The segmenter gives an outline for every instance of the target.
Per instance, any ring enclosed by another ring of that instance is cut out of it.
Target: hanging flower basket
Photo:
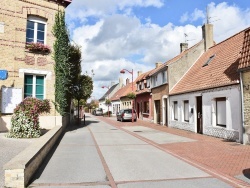
[[[38,53],[44,53],[48,54],[52,52],[51,51],[50,47],[42,43],[37,42],[39,43],[28,42],[30,43],[26,43],[26,44],[25,48],[28,49],[29,52]]]
[[[132,92],[130,94],[129,92],[126,96],[130,99],[135,99],[136,98],[136,94]]]

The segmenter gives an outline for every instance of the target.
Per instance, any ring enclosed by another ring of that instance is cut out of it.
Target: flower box
[[[28,49],[29,52],[38,53],[44,53],[48,54],[52,52],[51,51],[50,47],[42,43],[38,43],[30,42],[28,44],[27,42],[25,48]]]

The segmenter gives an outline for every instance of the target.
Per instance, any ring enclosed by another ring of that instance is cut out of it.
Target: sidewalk
[[[164,132],[181,136],[191,139],[196,140],[195,142],[184,142],[164,144],[153,143],[158,147],[187,162],[194,164],[198,167],[205,169],[210,172],[210,171],[219,177],[223,177],[228,180],[233,182],[237,182],[241,185],[245,187],[250,187],[250,145],[244,145],[209,136],[198,134],[191,132],[177,129],[155,124],[150,122],[139,120],[133,123],[129,122],[119,122],[113,117],[108,118],[106,117],[97,117],[104,121],[111,124],[122,128],[128,126],[141,126],[146,127]],[[139,137],[141,136],[138,134],[136,135]],[[151,143],[153,141],[147,140]]]
[[[34,142],[34,139],[20,139],[6,138],[5,135],[7,133],[0,133],[0,160],[0,168],[1,166],[0,173],[0,186],[1,188],[4,187],[4,174],[3,165],[9,161],[15,156],[27,147],[33,142]]]

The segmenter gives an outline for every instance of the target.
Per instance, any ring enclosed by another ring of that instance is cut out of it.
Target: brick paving
[[[250,177],[250,146],[228,141],[222,139],[204,135],[198,134],[191,132],[168,127],[155,124],[150,122],[139,120],[133,123],[129,122],[117,122],[115,117],[97,117],[110,124],[121,128],[125,126],[143,126],[154,129],[164,132],[181,136],[196,140],[196,142],[183,142],[179,143],[159,144],[155,143],[156,146],[180,158],[214,174],[214,175],[227,180],[230,182],[238,183],[243,187],[250,187],[249,181]],[[236,178],[236,176],[242,176],[245,181]]]

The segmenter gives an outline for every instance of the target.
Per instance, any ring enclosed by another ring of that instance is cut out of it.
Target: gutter
[[[245,119],[244,121],[244,102],[243,89],[243,85],[242,72],[240,72],[240,92],[241,108],[241,125],[239,131],[239,142],[245,144],[244,141],[243,136],[244,138],[244,125],[245,127],[244,123]]]

